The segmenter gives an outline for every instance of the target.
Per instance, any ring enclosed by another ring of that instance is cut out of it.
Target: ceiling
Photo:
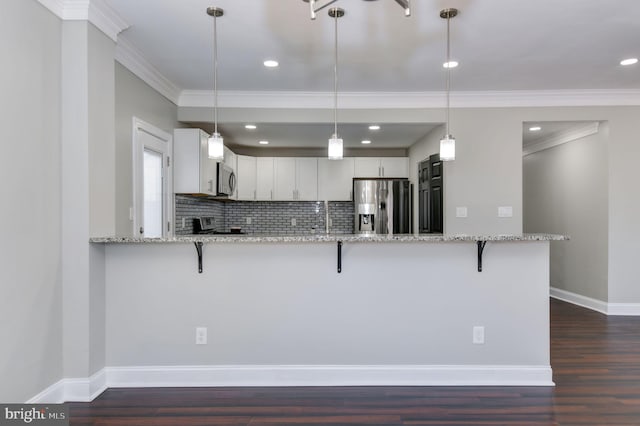
[[[548,122],[528,122],[523,124],[523,147],[527,148],[542,141],[547,140],[556,136],[580,129],[585,127],[585,125],[591,124],[594,122],[582,121],[562,121]],[[529,130],[540,126],[540,130],[534,131]]]
[[[441,67],[445,57],[446,25],[438,13],[444,7],[457,7],[461,12],[451,23],[452,57],[461,63],[452,72],[452,91],[485,91],[591,89],[640,89],[640,64],[624,67],[618,65],[621,59],[640,56],[640,0],[412,0],[412,16],[407,18],[394,0],[338,0],[334,5],[345,9],[346,13],[339,21],[339,92],[442,92],[446,74]],[[213,19],[206,14],[206,8],[214,5],[224,9],[225,15],[218,19],[218,90],[223,91],[273,92],[331,92],[333,88],[333,21],[323,9],[315,21],[309,18],[309,4],[301,0],[104,0],[131,26],[119,35],[136,48],[154,68],[181,90],[211,91],[213,87]],[[331,132],[314,124],[292,128],[282,119],[279,133],[277,124],[260,126],[266,133],[257,136],[289,147],[306,131],[324,145]],[[390,131],[374,143],[404,148],[415,142],[417,128],[397,126],[397,137]],[[255,143],[256,138],[239,125],[222,126],[233,140],[243,144]],[[350,126],[343,130],[354,134],[354,139],[343,138],[356,145],[363,136]],[[265,59],[277,59],[281,65],[273,70],[261,65]],[[434,127],[428,123],[421,131],[423,135]]]

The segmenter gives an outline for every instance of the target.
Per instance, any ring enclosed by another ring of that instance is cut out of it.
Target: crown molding
[[[556,133],[545,138],[539,140],[528,145],[523,148],[523,156],[529,155],[550,148],[598,133],[599,129],[599,122],[591,122],[584,125],[565,131]]]
[[[615,90],[567,90],[545,91],[500,91],[452,92],[451,97],[451,107],[457,108],[543,107],[566,106],[640,106],[640,90]],[[218,101],[220,106],[230,108],[333,108],[333,92],[259,92],[237,91],[218,91]],[[338,97],[339,108],[344,109],[432,108],[442,108],[446,100],[444,92],[341,92]],[[182,90],[178,100],[179,107],[213,107],[213,91]]]
[[[137,76],[150,86],[178,106],[180,93],[180,89],[173,83],[163,75],[127,40],[123,37],[119,37],[116,48],[115,59],[117,61]]]
[[[85,20],[90,22],[106,35],[116,42],[119,33],[130,26],[130,25],[102,0],[38,0],[39,2],[62,20]]]

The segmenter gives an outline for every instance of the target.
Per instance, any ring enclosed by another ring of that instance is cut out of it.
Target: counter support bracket
[[[477,266],[478,272],[482,272],[482,266],[483,252],[487,241],[477,241]]]
[[[194,243],[196,248],[198,259],[198,272],[201,273],[203,272],[202,256],[203,244],[202,242],[196,242]]]
[[[342,245],[343,245],[342,241],[338,241],[337,244],[337,273],[341,273],[342,269]]]

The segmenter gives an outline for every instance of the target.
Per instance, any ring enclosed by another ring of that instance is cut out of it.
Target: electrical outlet
[[[513,208],[510,206],[502,206],[498,207],[498,217],[505,218],[514,216],[513,215]]]
[[[252,222],[252,218],[250,217],[246,217],[246,220],[245,221],[247,225],[250,225]]]
[[[474,326],[473,329],[473,344],[484,344],[485,342],[485,330],[484,326]]]
[[[295,226],[297,225],[297,221],[296,218],[291,218],[291,226]]]
[[[206,345],[207,343],[207,328],[205,327],[197,327],[196,330],[196,345]]]
[[[466,218],[468,214],[467,209],[467,207],[456,207],[456,217],[461,218]]]

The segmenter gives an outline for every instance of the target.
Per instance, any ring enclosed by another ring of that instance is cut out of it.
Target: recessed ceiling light
[[[541,127],[539,126],[534,126],[529,128],[529,131],[535,132],[536,131],[540,131],[541,129]]]
[[[252,124],[246,124],[245,127],[246,129],[250,130],[254,130],[258,127],[256,125]]]
[[[362,139],[361,144],[371,144],[371,141],[369,140],[363,140]]]
[[[626,66],[631,65],[638,63],[638,59],[636,58],[627,58],[629,59],[625,59],[620,62],[620,65]]]
[[[269,141],[263,140],[259,141],[259,144],[264,145],[268,145],[269,143]]]
[[[443,67],[446,68],[455,68],[460,64],[456,61],[451,61],[443,63]]]
[[[279,65],[279,63],[275,60],[265,60],[263,64],[264,64],[265,67],[271,68],[278,67]]]
[[[380,130],[380,126],[378,125],[370,125],[369,128],[369,130]]]

